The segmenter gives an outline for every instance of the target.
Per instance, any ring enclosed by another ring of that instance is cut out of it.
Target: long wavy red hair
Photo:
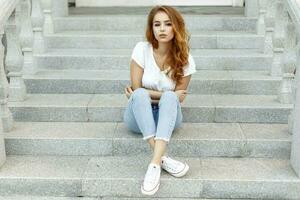
[[[184,74],[183,69],[186,64],[188,64],[189,50],[190,50],[189,46],[189,42],[190,36],[185,27],[185,23],[183,18],[179,12],[174,8],[170,6],[162,5],[164,6],[156,6],[152,8],[148,16],[146,34],[146,38],[148,42],[152,44],[153,48],[157,49],[159,44],[154,35],[153,28],[153,20],[155,15],[159,12],[165,12],[169,17],[171,21],[174,34],[172,41],[171,49],[170,49],[168,57],[164,64],[171,66],[171,79],[177,83],[181,83],[180,82]]]

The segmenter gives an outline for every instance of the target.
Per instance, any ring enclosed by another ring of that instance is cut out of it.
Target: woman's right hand
[[[133,92],[132,88],[130,87],[132,86],[127,86],[125,89],[125,93],[127,98],[129,99],[131,95]]]
[[[179,100],[181,104],[184,100],[187,94],[187,90],[176,90],[175,92],[177,95],[179,99]]]

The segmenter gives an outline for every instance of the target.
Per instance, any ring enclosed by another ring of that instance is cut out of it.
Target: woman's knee
[[[128,129],[132,132],[139,134],[141,134],[141,132],[136,123],[137,122],[133,121],[135,120],[127,116],[124,116],[123,119],[123,121],[125,125],[127,128]]]
[[[134,91],[132,95],[133,99],[149,99],[150,97],[149,92],[144,88],[139,88],[135,90]]]
[[[172,102],[172,100],[177,101],[178,101],[178,97],[176,93],[173,91],[166,91],[162,93],[161,100],[164,100],[162,101],[167,100],[171,100]]]

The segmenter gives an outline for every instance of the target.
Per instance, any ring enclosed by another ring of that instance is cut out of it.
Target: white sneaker
[[[181,177],[185,175],[189,169],[189,165],[188,167],[187,163],[183,163],[179,161],[173,159],[167,156],[162,156],[162,168],[173,176],[176,177]]]
[[[156,193],[158,191],[160,183],[161,167],[158,165],[150,163],[148,167],[147,171],[145,175],[144,181],[141,187],[141,192],[146,195],[152,195]]]

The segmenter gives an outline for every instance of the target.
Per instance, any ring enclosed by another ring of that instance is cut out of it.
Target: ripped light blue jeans
[[[178,128],[182,122],[182,114],[179,99],[175,92],[171,91],[167,91],[162,93],[161,97],[158,104],[151,104],[151,98],[149,93],[146,89],[142,88],[137,88],[131,95],[128,102],[128,105],[124,113],[123,119],[128,128],[132,131],[138,133],[142,133],[144,141],[154,136],[154,140],[160,139],[166,141],[167,143],[169,142],[174,129]]]

